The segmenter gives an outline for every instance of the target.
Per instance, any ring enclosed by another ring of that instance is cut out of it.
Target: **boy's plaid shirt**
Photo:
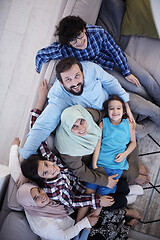
[[[38,51],[38,52],[36,56],[36,68],[37,72],[40,72],[43,64],[53,59],[54,60],[59,60],[66,57],[75,57],[80,61],[90,61],[95,63],[99,65],[103,68],[106,69],[113,70],[114,64],[116,64],[120,68],[122,73],[124,77],[130,75],[130,70],[127,61],[126,57],[120,48],[115,42],[111,35],[100,26],[91,25],[87,24],[86,27],[86,33],[88,41],[87,44],[87,48],[82,50],[77,49],[69,45],[63,45],[59,42],[55,42],[49,46]]]

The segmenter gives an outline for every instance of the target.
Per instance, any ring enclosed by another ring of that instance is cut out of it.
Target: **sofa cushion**
[[[125,1],[123,0],[103,0],[99,13],[98,18],[96,24],[101,26],[113,37],[115,41],[124,51],[128,43],[130,37],[128,36],[121,36],[120,33],[121,29],[121,25],[123,18],[123,17],[125,10]]]
[[[0,234],[0,239],[3,240],[15,240],[19,239],[28,240],[35,240],[39,239],[37,235],[36,235],[32,232],[26,219],[23,212],[14,212],[12,211],[7,217],[4,222],[1,229]]]
[[[73,8],[71,15],[74,15],[79,16],[85,21],[89,24],[95,24],[98,15],[102,0],[84,0],[80,1],[76,1],[76,2]]]
[[[124,35],[130,35],[145,36],[155,38],[159,38],[154,21],[152,13],[151,5],[150,4],[150,0],[126,0],[126,10],[123,18],[121,30],[121,34]]]
[[[12,178],[11,176],[8,187],[8,207],[13,210],[20,211],[24,210],[23,209],[23,207],[18,203],[16,199],[17,187],[13,179]]]

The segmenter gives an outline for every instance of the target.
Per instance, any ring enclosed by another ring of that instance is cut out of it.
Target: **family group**
[[[25,145],[21,149],[19,137],[14,139],[10,154],[10,160],[17,170],[17,174],[14,180],[18,183],[17,200],[24,208],[26,216],[31,228],[37,235],[46,240],[79,239],[83,240],[106,239],[127,239],[130,228],[135,226],[141,218],[141,214],[135,209],[131,209],[127,206],[135,201],[138,195],[144,194],[142,186],[150,181],[148,167],[139,163],[137,140],[152,132],[155,128],[160,126],[160,96],[154,96],[154,92],[144,84],[145,79],[135,77],[140,75],[136,71],[132,71],[125,55],[115,41],[102,27],[88,24],[78,16],[67,16],[60,21],[55,33],[57,40],[49,46],[38,51],[36,58],[36,69],[39,74],[43,64],[53,59],[58,61],[56,65],[56,79],[52,87],[48,90],[47,81],[43,80],[39,89],[39,96],[35,108],[31,110],[30,119],[30,128]],[[54,137],[54,152],[49,149],[47,139],[50,134]],[[24,158],[19,166],[19,154]],[[47,106],[43,108],[47,100]]]

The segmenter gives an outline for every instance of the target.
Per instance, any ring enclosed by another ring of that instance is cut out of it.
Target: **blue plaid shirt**
[[[63,45],[59,42],[55,42],[51,45],[38,51],[37,55],[36,56],[36,68],[37,72],[40,72],[42,67],[43,63],[50,61],[51,59],[58,60],[59,60],[65,57],[69,57],[71,56],[76,57],[79,61],[83,61],[85,60],[94,62],[101,66],[102,68],[112,70],[115,63],[120,68],[123,75],[123,76],[127,76],[130,75],[130,70],[125,56],[121,49],[118,46],[113,39],[102,27],[98,26],[91,25],[87,25],[86,28],[86,33],[88,40],[88,44],[86,49],[80,50],[68,45]]]

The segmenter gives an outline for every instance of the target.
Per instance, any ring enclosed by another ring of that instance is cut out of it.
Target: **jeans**
[[[90,232],[89,230],[83,229],[81,233],[80,233],[76,236],[72,239],[74,240],[87,240],[88,236]]]
[[[159,107],[153,103],[145,99],[138,95],[133,93],[129,93],[130,97],[129,105],[133,113],[138,113],[136,114],[142,115],[146,118],[148,118],[153,122],[159,127],[160,127],[160,107]]]
[[[134,84],[126,80],[122,74],[120,70],[116,65],[114,70],[107,70],[110,74],[117,78],[122,87],[126,90],[137,94],[149,101],[153,102],[157,105],[160,106],[160,86],[156,80],[143,68],[132,58],[125,54],[126,55],[128,64],[132,74],[136,76],[139,80],[142,86],[138,87]]]
[[[85,186],[90,189],[95,190],[97,193],[98,194],[102,196],[107,195],[111,193],[115,193],[117,188],[117,185],[112,188],[109,188],[106,186],[97,185],[92,183],[86,183]],[[121,169],[112,169],[106,168],[104,167],[105,170],[108,176],[111,176],[115,174],[118,174],[118,176],[113,179],[119,179],[121,176],[123,172],[123,170]]]

